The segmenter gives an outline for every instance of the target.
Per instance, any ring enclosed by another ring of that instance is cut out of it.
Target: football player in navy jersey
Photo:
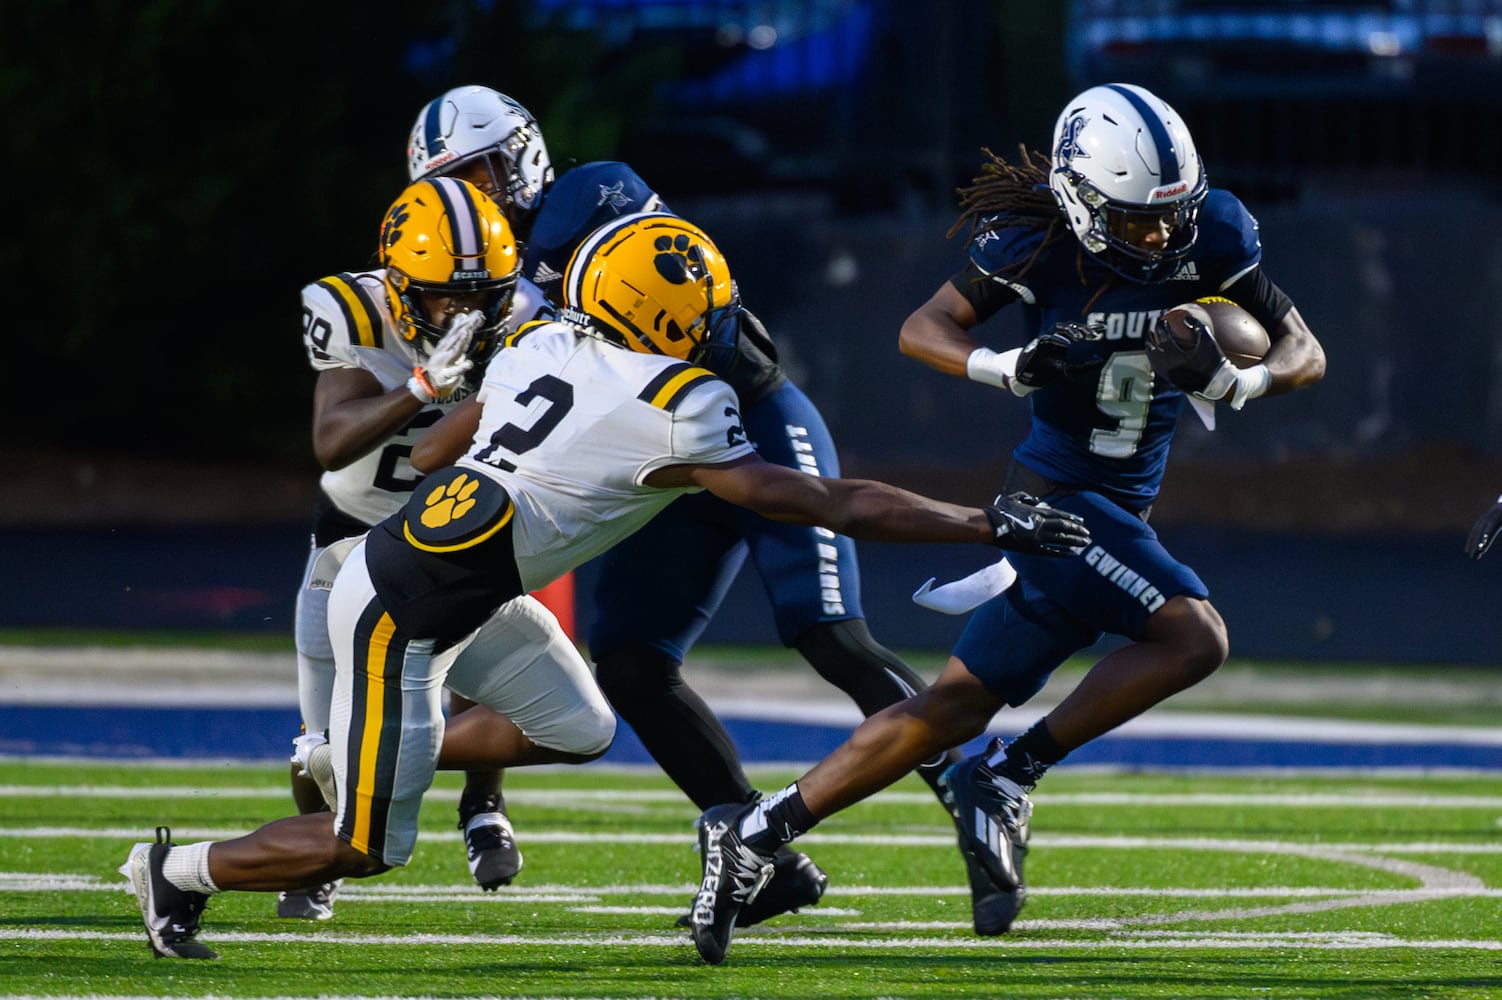
[[[661,767],[701,810],[728,801],[748,803],[760,796],[745,774],[731,736],[681,674],[682,663],[718,608],[748,555],[762,578],[782,644],[796,648],[820,675],[850,696],[867,716],[924,688],[925,680],[871,635],[864,618],[855,543],[824,528],[777,523],[705,493],[683,497],[601,558],[589,647],[601,689]],[[503,117],[479,113],[498,100],[515,103],[487,87],[454,88],[427,105],[418,115],[407,147],[411,180],[442,173],[471,181],[501,202],[526,242],[515,310],[520,321],[561,301],[560,279],[574,250],[588,233],[628,213],[667,209],[658,195],[627,164],[604,160],[576,166],[545,186],[529,184],[516,168],[542,140],[534,121],[517,130]],[[820,412],[779,366],[777,348],[755,315],[742,309],[700,360],[735,388],[748,435],[766,461],[832,478],[840,475],[835,445]],[[820,900],[828,878],[806,855],[787,849],[778,852],[775,876],[757,901],[738,916],[742,927]],[[981,867],[966,858],[978,932],[999,933],[1009,919],[1010,897],[994,893]],[[938,777],[959,755],[942,746],[914,765],[938,796]]]
[[[723,961],[737,908],[753,895],[767,856],[819,820],[884,787],[937,750],[978,737],[1001,707],[1025,704],[1063,661],[1109,632],[1130,641],[1101,659],[1072,692],[1026,732],[950,767],[942,777],[967,852],[984,865],[997,892],[1011,894],[1013,916],[1025,899],[1022,869],[1031,811],[1028,793],[1050,767],[1071,752],[1215,672],[1228,654],[1227,630],[1196,573],[1169,553],[1146,522],[1186,400],[1212,421],[1215,401],[1239,410],[1251,400],[1303,388],[1324,376],[1324,351],[1290,300],[1263,271],[1256,221],[1234,194],[1211,188],[1189,132],[1172,107],[1139,86],[1112,84],[1089,89],[1069,102],[1057,121],[1051,157],[1026,151],[1014,165],[992,155],[973,185],[961,192],[962,216],[950,233],[970,229],[969,263],[902,324],[901,352],[947,373],[1003,388],[1031,403],[1031,433],[1014,451],[1003,493],[1030,495],[1083,517],[1094,539],[1083,556],[1053,562],[1009,555],[1018,579],[975,611],[935,686],[863,722],[849,741],[792,785],[757,804],[720,806],[700,818],[705,879],[691,911],[694,942],[707,962]],[[1204,296],[1220,296],[1241,305],[1264,325],[1273,344],[1262,362],[1244,370],[1230,364],[1208,333],[1186,350],[1155,324],[1162,311]],[[1035,335],[1023,346],[999,352],[977,343],[970,330],[1011,304],[1020,304]]]

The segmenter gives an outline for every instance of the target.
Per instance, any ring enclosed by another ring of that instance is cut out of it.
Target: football
[[[1180,305],[1165,312],[1162,317],[1176,341],[1186,349],[1194,346],[1196,334],[1186,320],[1192,317],[1207,328],[1227,359],[1238,368],[1247,368],[1260,362],[1270,347],[1269,335],[1260,322],[1235,303],[1221,297],[1207,297]]]

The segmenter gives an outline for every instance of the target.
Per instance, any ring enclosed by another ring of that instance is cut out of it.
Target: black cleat
[[[483,890],[492,891],[511,882],[523,868],[523,858],[515,839],[514,831],[507,815],[503,798],[497,794],[461,799],[459,827],[464,833],[469,868],[473,877]]]
[[[702,814],[698,821],[698,837],[703,876],[689,915],[689,926],[696,949],[706,963],[716,965],[724,962],[738,915],[742,908],[754,902],[775,872],[774,855],[757,850],[744,843],[736,830],[741,814],[752,807],[732,803],[713,807]]]
[[[980,864],[972,857],[964,855],[972,900],[972,919],[975,933],[980,936],[999,936],[1007,933],[1026,902],[1026,887],[1021,882],[1015,890],[1005,891],[997,888]]]
[[[828,876],[807,856],[784,845],[775,853],[774,874],[769,882],[753,901],[742,907],[735,920],[735,928],[746,928],[786,913],[797,913],[801,907],[815,905],[821,898],[828,884]],[[691,915],[686,913],[677,918],[676,926],[691,927]]]
[[[818,904],[828,884],[828,876],[806,855],[784,846],[777,851],[774,862],[774,872],[769,882],[755,899],[744,904],[736,918],[735,926],[739,928],[749,927],[785,913],[796,913],[802,907]]]
[[[1022,862],[1026,852],[1032,806],[1024,788],[1009,779],[995,775],[983,765],[984,755],[977,755],[952,764],[938,780],[959,832],[961,850],[976,860],[998,890],[1011,891],[1022,885]]]
[[[129,879],[138,901],[151,949],[157,957],[188,959],[218,959],[218,954],[196,940],[199,929],[199,917],[209,900],[206,894],[181,890],[167,880],[162,871],[164,861],[172,847],[170,830],[165,826],[156,828],[156,843],[136,843],[125,863],[117,870]]]

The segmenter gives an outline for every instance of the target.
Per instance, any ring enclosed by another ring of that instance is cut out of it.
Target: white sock
[[[195,844],[174,846],[163,861],[163,875],[171,883],[181,890],[211,895],[221,891],[209,875],[208,855],[211,842],[200,842]]]

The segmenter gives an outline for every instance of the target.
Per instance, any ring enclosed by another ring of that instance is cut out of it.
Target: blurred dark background
[[[481,82],[515,96],[539,118],[557,169],[596,158],[625,158],[679,210],[709,230],[839,441],[846,474],[872,475],[959,500],[987,500],[1027,415],[991,389],[933,373],[896,353],[897,326],[963,261],[963,240],[944,238],[985,145],[1009,156],[1020,143],[1046,150],[1059,106],[1084,86],[1120,79],[1154,88],[1188,119],[1214,184],[1237,192],[1261,221],[1267,272],[1293,297],[1329,352],[1329,377],[1314,390],[1224,414],[1215,434],[1185,423],[1154,523],[1218,591],[1235,590],[1259,631],[1275,631],[1291,605],[1308,614],[1269,651],[1491,661],[1500,565],[1465,563],[1460,545],[1471,522],[1502,490],[1502,337],[1495,303],[1502,276],[1502,0],[1109,0],[904,3],[893,0],[593,0],[440,0],[427,4],[81,0],[0,9],[0,89],[17,226],[0,243],[0,272],[13,278],[0,555],[15,568],[60,565],[56,593],[11,570],[0,625],[140,621],[145,604],[76,591],[80,568],[124,534],[216,553],[211,581],[186,573],[183,594],[218,588],[230,612],[184,612],[189,623],[283,628],[296,580],[315,478],[307,425],[313,376],[300,344],[298,289],[325,274],[368,266],[380,215],[405,182],[403,147],[418,107],[450,86]],[[866,554],[868,608],[884,640],[946,643],[957,622],[913,619],[904,594],[928,575],[908,549]],[[1375,622],[1402,631],[1390,641],[1367,626],[1379,592],[1396,602]],[[733,607],[721,618],[769,638],[756,613]],[[1000,347],[1023,335],[1005,314],[986,331]],[[1221,576],[1170,534],[1175,528],[1223,567]],[[237,538],[269,568],[251,571],[232,554]],[[1309,611],[1314,593],[1348,610]]]

